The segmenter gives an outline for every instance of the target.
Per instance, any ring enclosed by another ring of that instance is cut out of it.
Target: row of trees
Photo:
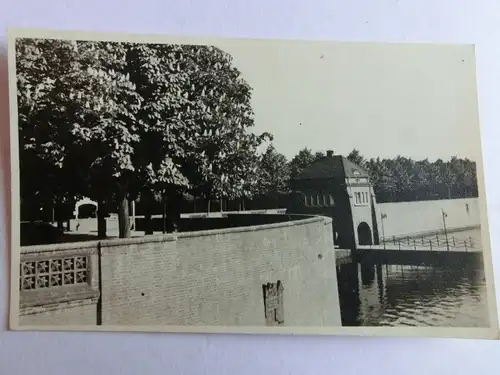
[[[379,202],[392,202],[463,198],[470,197],[477,197],[478,193],[476,165],[472,160],[452,157],[450,161],[437,160],[431,163],[428,159],[418,161],[400,156],[392,159],[373,158],[369,159],[364,158],[355,148],[347,157],[351,161],[367,170]],[[322,152],[313,152],[307,148],[302,149],[289,161],[272,147],[264,155],[264,160],[268,160],[268,164],[280,163],[279,167],[275,164],[269,175],[272,181],[267,184],[277,192],[289,192],[289,181],[306,167],[318,159],[325,156]]]
[[[382,202],[416,201],[438,199],[451,199],[473,197],[478,197],[478,192],[476,163],[466,158],[464,159],[453,157],[449,161],[437,160],[433,162],[426,160],[414,160],[401,156],[391,159],[372,158],[368,160],[361,156],[358,150],[353,150],[347,158],[363,167],[369,172],[378,200]]]
[[[180,195],[190,193],[195,196],[233,199],[255,195],[259,178],[258,166],[261,160],[257,150],[263,143],[272,139],[270,133],[256,134],[250,131],[255,121],[250,103],[251,89],[234,66],[230,55],[212,46],[175,45],[28,39],[17,39],[16,49],[20,154],[21,203],[32,207],[50,203],[55,205],[57,213],[72,206],[75,200],[85,196],[99,202],[98,226],[100,236],[105,235],[105,217],[109,209],[118,209],[120,237],[129,237],[128,201],[139,197],[144,202],[175,202]],[[175,205],[170,205],[168,211],[175,216]]]

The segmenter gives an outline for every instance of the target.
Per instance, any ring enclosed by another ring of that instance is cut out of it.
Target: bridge
[[[459,263],[468,263],[482,258],[482,248],[481,241],[476,237],[480,236],[480,228],[471,230],[469,229],[449,235],[441,233],[418,237],[395,238],[383,241],[378,245],[359,245],[353,255],[353,260],[359,263],[371,263],[390,264],[413,265],[448,265],[453,266]]]

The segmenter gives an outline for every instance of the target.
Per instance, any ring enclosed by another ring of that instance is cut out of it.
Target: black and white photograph
[[[12,206],[11,328],[21,330],[81,330],[394,335],[495,338],[498,328],[483,177],[474,45],[453,45],[169,37],[33,30],[9,30],[9,71],[11,103]]]

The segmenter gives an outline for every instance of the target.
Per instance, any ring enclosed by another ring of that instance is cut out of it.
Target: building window
[[[284,288],[282,283],[279,279],[276,283],[268,283],[263,285],[264,308],[265,312],[265,321],[267,326],[284,325],[284,315],[283,292]]]
[[[355,204],[358,205],[368,205],[369,203],[369,196],[367,192],[357,192],[354,194],[355,200]]]

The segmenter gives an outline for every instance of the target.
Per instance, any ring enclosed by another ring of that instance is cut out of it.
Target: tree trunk
[[[145,214],[145,220],[144,225],[145,235],[151,235],[154,233],[152,223],[152,218],[151,211],[148,209]]]
[[[66,227],[66,231],[68,231],[68,233],[71,229],[71,221],[73,213],[74,202],[72,201],[67,201],[65,205],[65,209]]]
[[[64,232],[64,224],[62,220],[58,220],[57,222],[57,226],[58,230],[62,235]]]
[[[60,234],[62,234],[64,233],[64,229],[63,214],[62,205],[60,202],[56,202],[55,207],[55,218],[57,222],[57,228]]]
[[[163,209],[162,214],[162,219],[163,227],[162,232],[164,235],[167,231],[167,206],[166,197],[164,193],[162,196],[162,205]]]
[[[119,234],[119,238],[130,238],[131,236],[130,224],[129,209],[129,202],[125,194],[124,194],[118,203],[118,216]]]
[[[98,233],[98,237],[102,239],[107,237],[107,225],[106,220],[107,212],[106,205],[104,201],[99,201],[98,204],[97,217]]]
[[[131,226],[131,230],[137,231],[136,230],[136,205],[135,207],[136,202],[137,201],[133,200],[131,202],[131,208],[132,217]]]
[[[171,233],[175,232],[179,229],[180,217],[180,213],[182,209],[181,200],[182,198],[177,193],[173,192],[174,193],[166,195],[167,203],[168,205],[166,215],[167,213],[167,233]]]
[[[145,223],[144,222],[145,228],[145,235],[151,235],[154,233],[153,226],[151,210],[152,201],[150,196],[149,195],[146,197],[146,202]]]
[[[145,210],[144,217],[144,227],[145,235],[152,235],[154,232],[153,228],[152,215],[151,213],[154,200],[153,196],[150,190],[146,190],[142,192],[141,197],[141,201]]]

